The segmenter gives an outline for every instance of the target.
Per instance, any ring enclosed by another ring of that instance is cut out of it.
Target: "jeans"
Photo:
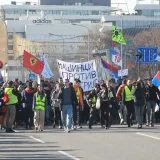
[[[6,129],[12,128],[12,124],[13,125],[15,119],[16,111],[15,105],[7,105],[7,114],[6,125]]]
[[[45,110],[45,116],[47,122],[50,118],[50,108],[51,108],[49,104],[47,104]]]
[[[142,125],[143,123],[143,114],[144,106],[135,106],[136,119],[138,123],[138,125]]]
[[[27,108],[28,107],[24,108],[25,118],[26,127],[29,125],[30,128],[33,124],[33,120],[34,114],[32,108],[33,107]]]
[[[76,109],[78,108],[74,108],[73,111],[73,126],[76,126],[78,122],[78,126],[81,126],[82,114],[82,110],[80,106],[78,110]]]
[[[152,124],[153,122],[155,111],[156,102],[155,101],[151,101],[151,100],[147,102],[147,106],[146,119],[147,123],[148,123]]]
[[[118,111],[120,119],[120,120],[124,120],[125,123],[127,120],[127,110],[125,105],[121,104],[120,107],[120,109]]]
[[[73,106],[71,105],[63,105],[62,110],[62,120],[63,126],[67,129],[71,129],[72,116]]]

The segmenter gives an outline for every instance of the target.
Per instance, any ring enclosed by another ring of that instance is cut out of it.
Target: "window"
[[[92,11],[92,15],[99,15],[99,11]]]
[[[13,45],[8,45],[8,50],[13,50]]]
[[[8,56],[8,60],[14,60],[14,56],[10,55]]]
[[[8,35],[8,39],[11,40],[13,39],[13,35]]]

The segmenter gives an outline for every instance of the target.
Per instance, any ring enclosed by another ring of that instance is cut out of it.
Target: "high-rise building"
[[[40,0],[40,5],[87,5],[102,6],[111,6],[111,0]]]

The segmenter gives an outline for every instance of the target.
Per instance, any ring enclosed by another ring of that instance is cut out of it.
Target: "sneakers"
[[[120,125],[123,125],[124,124],[124,120],[122,119],[121,118]]]
[[[8,128],[7,130],[6,128],[6,133],[14,133],[15,131],[10,128]]]
[[[72,126],[72,130],[77,130],[77,127],[76,126]]]
[[[149,123],[147,121],[146,126],[149,126]]]
[[[77,126],[78,129],[82,128],[82,126]]]
[[[90,127],[89,125],[89,129],[92,129],[91,125]]]
[[[59,129],[62,129],[62,126],[59,126]]]
[[[150,127],[154,127],[153,122],[152,124],[151,122]]]
[[[138,129],[141,129],[142,127],[142,125],[138,125]]]
[[[33,130],[38,131],[38,127],[34,127],[36,128]]]

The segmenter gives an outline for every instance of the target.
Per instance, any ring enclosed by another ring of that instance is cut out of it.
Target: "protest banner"
[[[89,62],[77,63],[66,62],[59,60],[57,60],[58,67],[60,74],[64,81],[64,79],[69,79],[70,82],[74,82],[74,79],[80,79],[81,81],[81,86],[85,92],[94,89],[94,84],[97,83],[98,83],[98,77],[96,67],[95,60],[87,61]]]
[[[127,76],[128,74],[128,69],[124,69],[122,70],[118,70],[118,74],[119,78],[121,76]]]

